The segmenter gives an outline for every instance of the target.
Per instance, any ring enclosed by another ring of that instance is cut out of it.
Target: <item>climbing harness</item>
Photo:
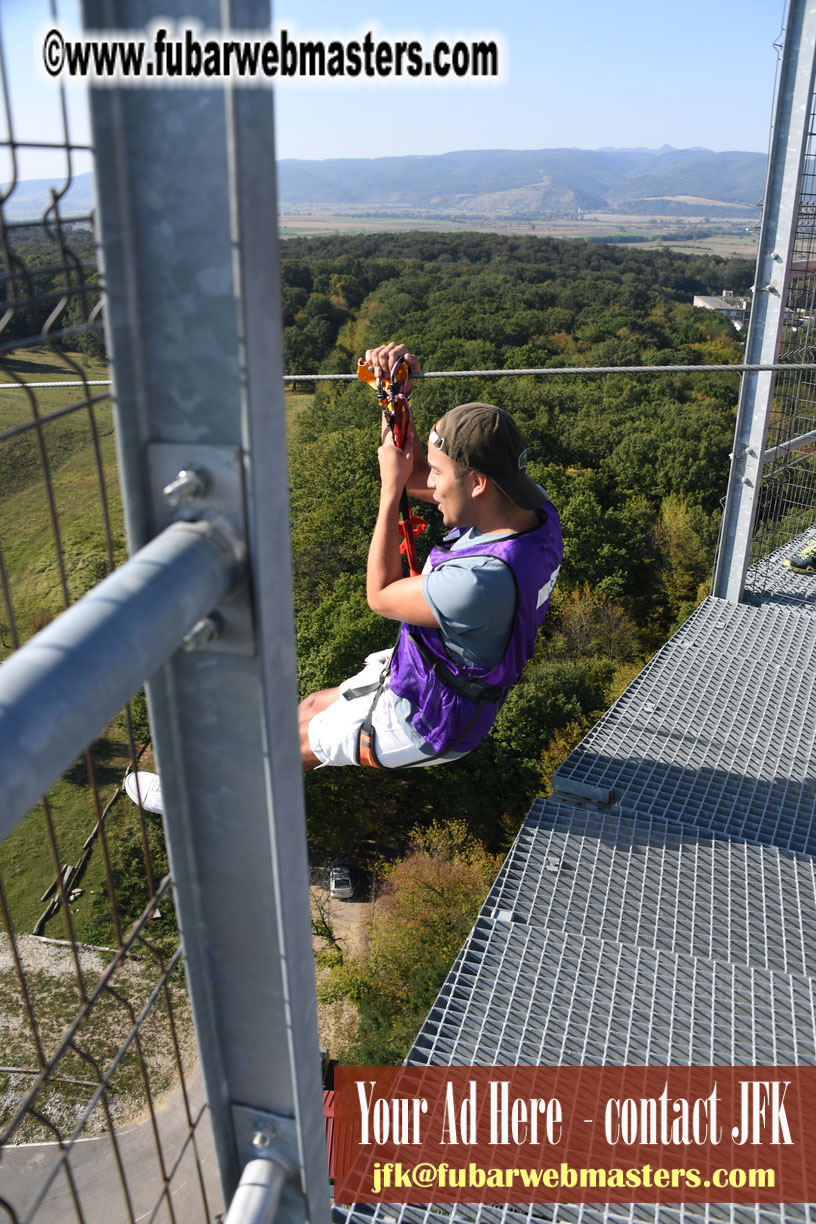
[[[373,369],[361,358],[358,363],[357,374],[359,379],[375,387],[378,402],[397,448],[402,449],[409,434],[411,423],[409,382],[411,377],[410,367],[404,358],[398,359],[388,377],[380,376],[375,377]],[[403,490],[400,501],[400,553],[407,558],[410,576],[418,576],[420,572],[416,558],[415,540],[425,529],[426,523],[412,513],[407,491]]]
[[[390,670],[391,652],[390,650],[379,676],[376,680],[363,687],[346,689],[343,693],[343,697],[348,700],[370,695],[372,699],[368,712],[358,731],[356,748],[358,765],[376,768],[383,768],[375,747],[375,731],[373,725],[374,712],[385,687]]]
[[[426,766],[441,756],[455,751],[476,722],[486,704],[494,704],[506,697],[508,686],[492,685],[478,679],[455,674],[439,659],[429,654],[422,641],[409,634],[410,639],[429,667],[448,687],[474,704],[474,709],[470,718],[457,736],[440,750],[418,761],[416,765]],[[374,713],[385,688],[392,662],[389,656],[378,679],[363,687],[346,690],[343,695],[347,700],[372,695],[372,702],[358,732],[357,755],[359,765],[377,768],[390,768],[383,765],[377,753],[375,743]]]

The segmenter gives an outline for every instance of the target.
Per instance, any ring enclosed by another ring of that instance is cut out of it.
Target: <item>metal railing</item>
[[[752,570],[747,579],[747,593],[758,584],[767,585],[767,576],[763,572],[771,554],[792,541],[813,525],[816,514],[816,375],[811,369],[787,370],[776,377],[763,461],[751,554]],[[816,351],[816,99],[811,98],[804,163],[802,172],[779,346],[779,360],[795,364],[812,362]]]
[[[816,57],[816,12],[802,0],[790,0],[772,134],[751,319],[746,342],[746,363],[780,363],[791,368],[743,376],[734,448],[713,592],[736,602],[774,581],[768,570],[780,564],[777,552],[813,525],[816,515],[816,378],[811,368],[816,352],[816,100],[814,96],[814,68]]]
[[[324,1219],[328,1201],[301,786],[294,713],[296,693],[288,550],[282,392],[271,404],[268,387],[281,384],[275,238],[273,120],[269,92],[96,96],[92,104],[99,216],[75,202],[91,146],[72,140],[65,96],[48,141],[18,131],[22,108],[6,58],[2,60],[1,175],[0,439],[0,777],[0,1168],[0,1220],[211,1221],[237,1188],[242,1170],[264,1164],[267,1207],[278,1202],[277,1219]],[[149,17],[133,6],[87,2],[86,28],[138,28]],[[148,216],[157,196],[186,221],[171,260]],[[48,157],[49,190],[33,216],[23,199],[33,154]],[[270,14],[261,3],[225,5],[223,23],[238,29],[262,28]],[[144,791],[145,769],[161,770],[165,829]],[[101,286],[107,293],[106,335],[115,393],[108,390],[100,305]],[[187,282],[209,270],[218,292],[203,294]],[[124,774],[135,774],[136,805],[124,796]],[[141,699],[128,700],[146,683],[152,735]],[[190,361],[177,362],[181,331]],[[258,524],[278,523],[271,541]],[[169,354],[181,379],[167,378]]]
[[[5,657],[0,713],[3,792],[0,867],[0,1220],[162,1218],[211,1221],[220,1204],[176,926],[172,888],[156,816],[124,798],[122,776],[146,765],[144,731],[128,701],[147,675],[115,613],[122,610],[124,534],[114,452],[110,394],[91,373],[106,374],[91,211],[71,203],[77,158],[91,151],[72,139],[65,96],[59,94],[59,125],[48,141],[27,139],[14,126],[19,104],[0,42],[3,181],[0,197],[0,379],[19,385],[0,400],[0,659]],[[19,201],[33,151],[52,182],[41,203],[28,213]],[[96,674],[105,692],[85,698],[81,691],[92,675],[82,634],[91,635],[94,656],[107,644],[108,660]],[[148,571],[141,612],[158,597],[154,571]],[[164,633],[167,654],[176,645],[177,614]],[[175,1205],[180,1184],[187,1187],[183,1213]],[[109,1168],[100,1199],[98,1169]],[[45,393],[38,387],[44,373],[53,385]]]

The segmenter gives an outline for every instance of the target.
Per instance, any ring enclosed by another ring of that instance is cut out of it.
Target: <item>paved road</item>
[[[119,1146],[132,1206],[130,1216],[110,1136],[78,1141],[69,1161],[83,1215],[77,1214],[67,1174],[60,1171],[32,1220],[38,1224],[66,1224],[77,1219],[89,1224],[130,1224],[131,1218],[146,1224],[157,1202],[163,1185],[153,1127],[149,1119],[118,1132]],[[172,1210],[164,1203],[154,1218],[160,1224],[210,1224],[222,1208],[211,1132],[206,1113],[196,1129],[196,1143],[208,1200],[205,1207],[191,1144],[175,1171],[171,1172],[188,1131],[181,1090],[170,1094],[156,1109],[160,1139],[171,1187]],[[0,1155],[0,1197],[10,1202],[20,1220],[25,1219],[55,1163],[56,1144],[35,1144],[6,1147]],[[190,1078],[188,1089],[194,1118],[204,1100],[200,1071]],[[6,1214],[0,1206],[0,1221],[6,1224]]]

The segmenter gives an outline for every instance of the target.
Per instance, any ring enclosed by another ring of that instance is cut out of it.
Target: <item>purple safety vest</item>
[[[537,527],[512,536],[452,551],[450,539],[431,551],[430,562],[432,570],[450,560],[479,555],[495,556],[510,568],[516,584],[516,606],[511,630],[501,661],[491,669],[465,666],[454,661],[447,653],[441,632],[437,629],[403,623],[391,663],[389,684],[392,691],[419,708],[410,723],[438,756],[449,750],[465,753],[478,745],[492,726],[512,684],[518,680],[527,661],[533,656],[537,632],[543,622],[563,554],[560,522],[554,506],[549,501],[537,511],[541,522]]]

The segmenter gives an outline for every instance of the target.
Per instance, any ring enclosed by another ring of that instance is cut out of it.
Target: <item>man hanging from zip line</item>
[[[374,613],[402,623],[395,649],[369,654],[361,671],[337,687],[314,692],[300,703],[299,722],[303,771],[325,766],[366,765],[387,769],[434,765],[457,759],[475,748],[487,734],[507,694],[532,654],[563,557],[559,515],[543,490],[525,473],[526,451],[522,435],[506,410],[485,403],[466,403],[445,413],[430,432],[427,459],[412,428],[401,450],[384,423],[378,455],[381,479],[379,508],[367,559],[367,600]],[[398,525],[401,494],[405,489],[413,497],[435,503],[449,532],[440,546],[433,548],[421,576],[403,577]],[[402,358],[416,374],[420,364],[404,345],[393,342],[366,351],[366,362],[377,376],[387,377]]]

